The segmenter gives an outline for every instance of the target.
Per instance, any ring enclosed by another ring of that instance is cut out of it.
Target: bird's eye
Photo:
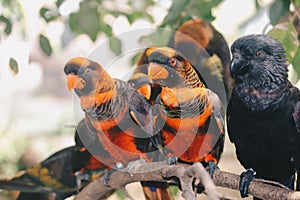
[[[86,75],[87,74],[89,74],[91,70],[88,68],[85,70]]]
[[[256,52],[256,56],[258,57],[262,57],[264,55],[263,51],[259,50],[261,51]]]
[[[170,66],[174,67],[177,63],[177,59],[173,58],[172,57],[169,61]]]

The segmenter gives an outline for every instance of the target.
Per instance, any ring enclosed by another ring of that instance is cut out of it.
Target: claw
[[[110,177],[114,172],[124,168],[124,165],[121,163],[116,163],[115,167],[114,167],[109,171],[107,173],[104,178],[103,182],[104,186],[109,187],[110,187],[109,183],[110,179]]]
[[[177,162],[178,158],[175,156],[171,156],[167,158],[167,161],[168,165],[175,165]]]
[[[213,161],[209,161],[207,166],[206,169],[210,175],[212,179],[214,175],[214,173],[216,170],[220,170],[219,169],[218,165],[214,162]]]
[[[240,176],[240,183],[239,187],[240,193],[242,198],[248,197],[249,187],[251,182],[254,178],[255,174],[255,171],[251,168],[249,169],[247,169],[247,171],[242,173]]]

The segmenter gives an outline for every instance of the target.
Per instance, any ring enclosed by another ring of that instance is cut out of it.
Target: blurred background
[[[73,94],[67,90],[66,78],[63,72],[64,64],[71,58],[78,56],[88,56],[97,57],[101,64],[110,62],[126,51],[126,33],[132,31],[139,30],[140,35],[135,36],[137,47],[146,48],[145,44],[167,44],[168,38],[165,34],[164,38],[155,31],[159,27],[174,30],[188,18],[202,18],[210,21],[218,31],[222,33],[229,45],[241,35],[253,33],[269,33],[283,43],[290,63],[290,78],[296,85],[300,71],[299,28],[299,0],[185,0],[181,1],[161,0],[144,0],[140,1],[126,0],[37,0],[33,1],[21,0],[0,0],[0,148],[0,178],[11,177],[18,171],[35,164],[61,149],[74,144],[74,126],[78,118],[74,111]],[[235,158],[234,147],[227,139],[224,153],[219,165],[222,170],[240,174],[243,169]],[[132,70],[138,52],[133,52],[114,63],[119,67],[110,67],[112,76],[125,79],[128,72]],[[138,199],[143,199],[139,184],[132,184],[128,187],[130,193]],[[0,199],[14,199],[14,193],[10,193],[0,190]],[[239,198],[239,192],[220,189],[222,191]],[[108,199],[121,199],[125,197],[120,194],[115,194]],[[175,191],[177,199],[181,199],[180,194]],[[199,195],[199,199],[205,199],[204,195]]]

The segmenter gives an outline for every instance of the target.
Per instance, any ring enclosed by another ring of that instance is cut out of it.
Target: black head
[[[255,82],[263,81],[264,83],[269,82],[281,82],[286,81],[288,76],[287,61],[284,50],[281,44],[276,40],[268,36],[264,35],[248,35],[238,39],[233,43],[231,47],[231,51],[233,56],[230,67],[230,73],[232,77],[236,79],[236,83],[245,82],[245,80],[249,80]]]
[[[80,96],[83,95],[87,95],[95,91],[95,90],[97,86],[98,88],[100,79],[105,79],[105,72],[101,66],[97,63],[86,58],[82,58],[79,57],[71,59],[65,66],[64,69],[65,74],[68,76],[68,86],[69,90],[74,89],[76,93]]]
[[[189,85],[189,75],[192,76],[192,72],[197,76],[200,82],[204,82],[201,76],[197,75],[191,63],[187,60],[185,56],[178,51],[168,47],[163,47],[155,50],[150,54],[148,60],[149,60],[148,73],[149,79],[153,81],[154,83],[157,82],[162,85],[169,87],[176,87],[185,86]]]

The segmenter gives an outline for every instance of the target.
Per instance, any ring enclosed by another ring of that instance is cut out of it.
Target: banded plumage
[[[191,63],[181,54],[173,49],[167,47],[163,47],[152,52],[149,57],[149,62],[148,75],[153,84],[159,84],[161,88],[160,103],[158,107],[159,113],[155,123],[155,130],[160,133],[165,147],[171,155],[175,155],[182,161],[191,163],[199,161],[206,165],[211,161],[217,165],[221,154],[223,150],[224,140],[224,128],[222,104],[218,96],[207,88],[204,81],[194,69]]]

